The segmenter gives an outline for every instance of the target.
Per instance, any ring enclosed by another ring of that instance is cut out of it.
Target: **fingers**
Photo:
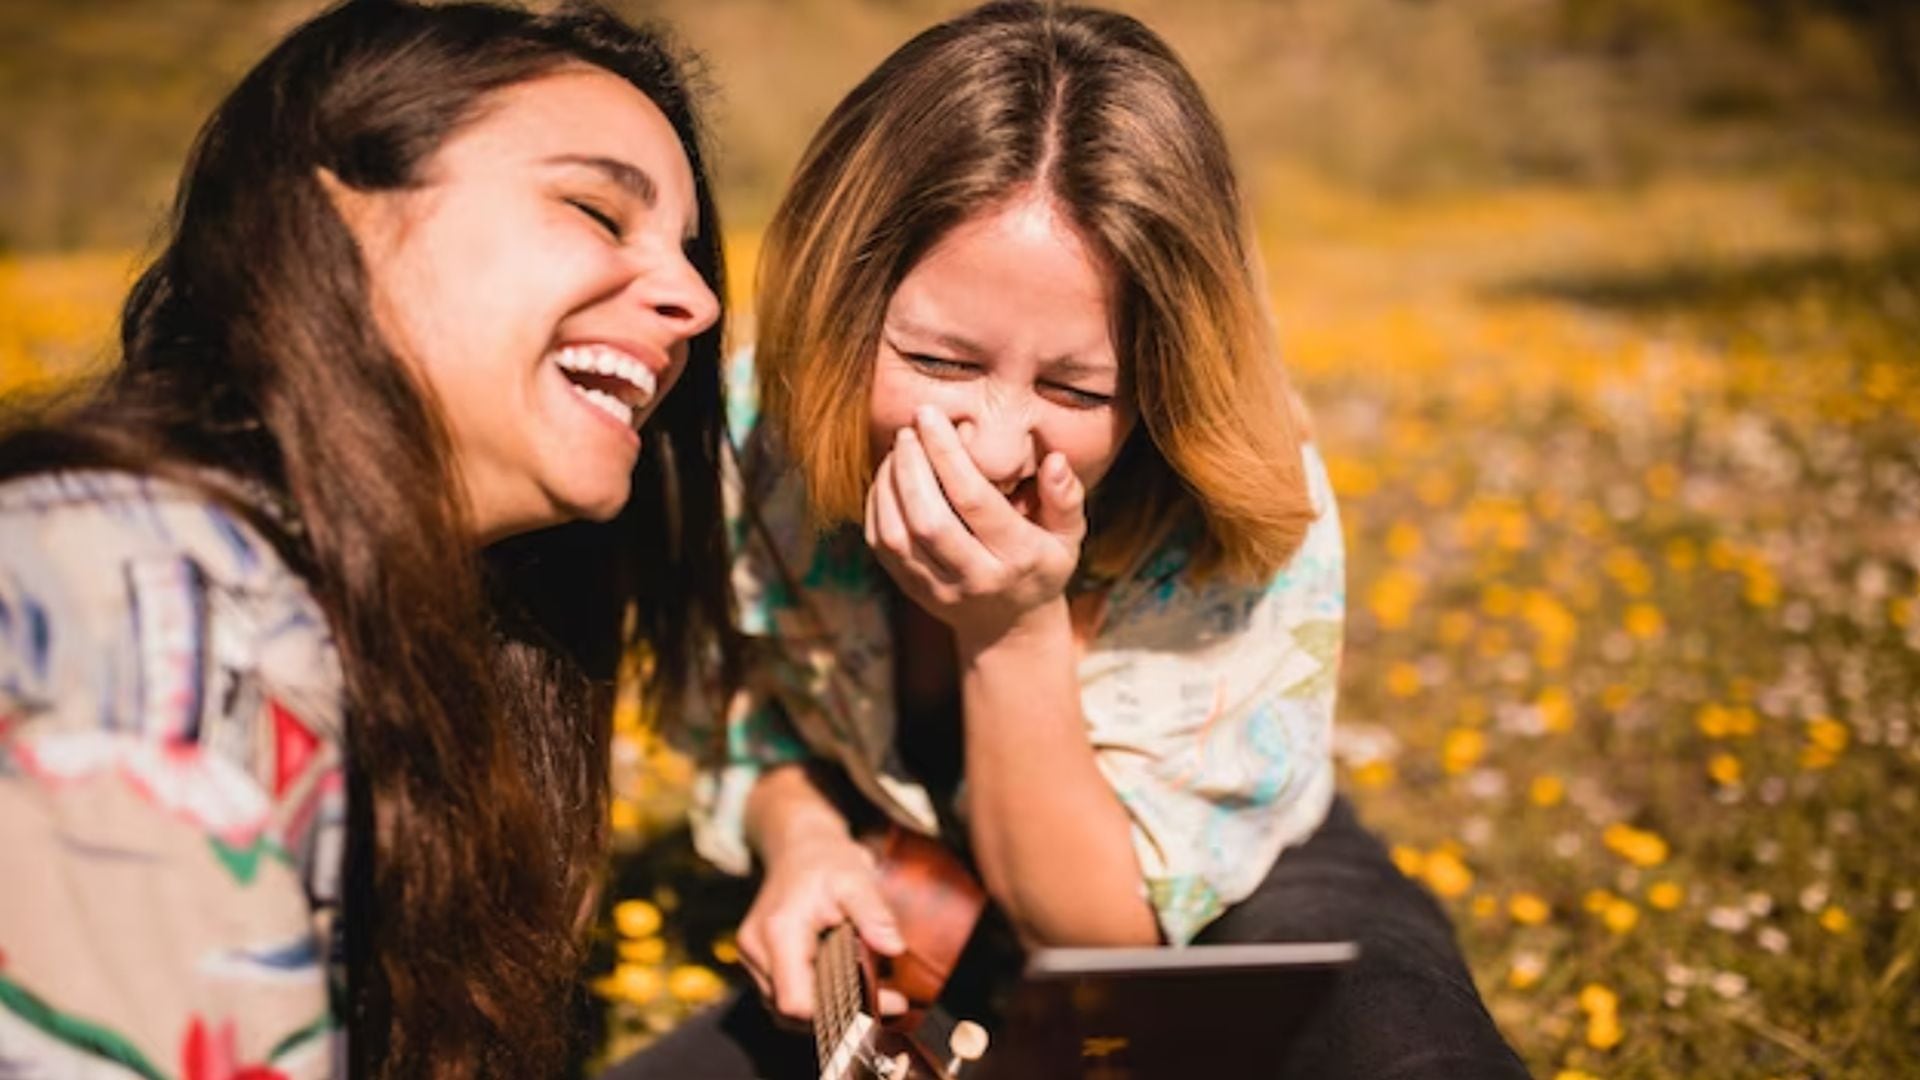
[[[1086,518],[1084,510],[1085,489],[1066,461],[1064,455],[1054,452],[1048,454],[1041,464],[1036,482],[1039,506],[1036,523],[1048,532],[1076,546],[1082,541],[1086,530]]]
[[[905,948],[905,943],[892,912],[872,882],[863,882],[858,885],[844,884],[840,887],[840,907],[868,947],[873,950],[887,956],[899,955]]]
[[[923,555],[935,578],[951,582],[992,572],[993,558],[967,526],[963,523],[935,475],[921,440],[912,428],[902,428],[898,434],[890,472],[893,500],[906,526],[915,553]],[[989,487],[986,492],[1004,505],[1005,500]]]
[[[815,920],[802,917],[783,917],[777,915],[769,918],[767,929],[770,973],[773,993],[770,999],[779,1013],[800,1020],[812,1019],[814,1010],[814,983],[813,962],[820,928],[814,925]]]
[[[936,409],[923,405],[916,410],[914,428],[906,430],[917,435],[916,441],[923,445],[929,471],[943,496],[942,500],[965,528],[992,547],[996,541],[1015,535],[1025,521],[1009,502],[979,470],[949,419]]]

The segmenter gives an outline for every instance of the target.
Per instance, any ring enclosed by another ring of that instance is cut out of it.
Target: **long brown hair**
[[[0,440],[0,477],[53,468],[116,468],[174,477],[243,512],[309,582],[328,617],[346,679],[351,803],[347,876],[348,1016],[354,1075],[554,1075],[570,1050],[564,1013],[581,965],[581,922],[603,862],[609,730],[604,683],[623,644],[623,618],[656,655],[654,694],[673,695],[709,657],[730,655],[719,476],[721,325],[693,340],[685,374],[651,421],[628,506],[610,523],[565,525],[475,552],[440,416],[372,325],[366,272],[354,242],[316,178],[322,167],[358,189],[387,190],[415,185],[432,154],[497,91],[575,63],[593,64],[629,81],[664,111],[692,164],[701,230],[689,256],[716,295],[725,295],[719,234],[688,77],[667,39],[585,5],[542,16],[490,5],[355,0],[297,28],[244,78],[202,129],[184,172],[165,247],[131,292],[122,316],[122,363],[81,407]]]
[[[1086,562],[1097,573],[1118,573],[1166,523],[1197,517],[1204,538],[1194,565],[1264,580],[1292,555],[1314,515],[1305,485],[1300,418],[1282,370],[1252,264],[1241,202],[1224,135],[1193,79],[1162,40],[1130,16],[1090,8],[1031,2],[991,3],[920,33],[890,56],[839,104],[812,141],[768,229],[760,265],[755,360],[764,412],[772,426],[798,463],[821,524],[857,519],[874,468],[865,423],[875,354],[888,300],[913,264],[952,227],[1034,189],[1049,197],[1094,245],[1117,275],[1115,341],[1142,423],[1092,498]]]

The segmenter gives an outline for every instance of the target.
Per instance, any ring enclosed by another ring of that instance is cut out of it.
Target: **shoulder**
[[[307,585],[284,564],[275,548],[244,520],[209,496],[178,484],[124,472],[78,471],[38,474],[0,484],[0,710],[21,713],[39,725],[145,731],[151,735],[213,742],[265,692],[286,708],[310,715],[337,736],[341,680],[328,626]]]
[[[270,582],[288,573],[273,548],[244,520],[211,497],[171,481],[118,471],[73,471],[36,474],[0,483],[0,564],[13,565],[42,561],[50,571],[77,564],[94,566],[155,558],[177,557],[192,560],[207,576],[235,585]]]
[[[1309,443],[1302,447],[1303,466],[1315,516],[1298,548],[1285,564],[1266,580],[1249,581],[1198,573],[1192,555],[1201,538],[1199,522],[1190,520],[1169,530],[1109,592],[1101,636],[1116,643],[1158,641],[1183,643],[1189,648],[1254,631],[1277,629],[1308,621],[1338,620],[1344,607],[1344,551],[1339,516],[1327,470],[1317,448]]]

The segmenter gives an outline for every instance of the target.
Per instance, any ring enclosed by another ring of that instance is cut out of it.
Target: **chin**
[[[591,489],[578,488],[558,493],[554,501],[566,520],[581,520],[597,522],[609,521],[619,514],[626,504],[631,494],[631,479],[623,474],[617,484],[599,485]]]

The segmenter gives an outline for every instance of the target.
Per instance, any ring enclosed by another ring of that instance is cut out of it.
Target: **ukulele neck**
[[[857,934],[851,924],[843,924],[828,931],[821,941],[814,960],[816,999],[813,1026],[821,1080],[857,1080],[872,1075],[870,1040],[874,1020],[866,1005]]]

